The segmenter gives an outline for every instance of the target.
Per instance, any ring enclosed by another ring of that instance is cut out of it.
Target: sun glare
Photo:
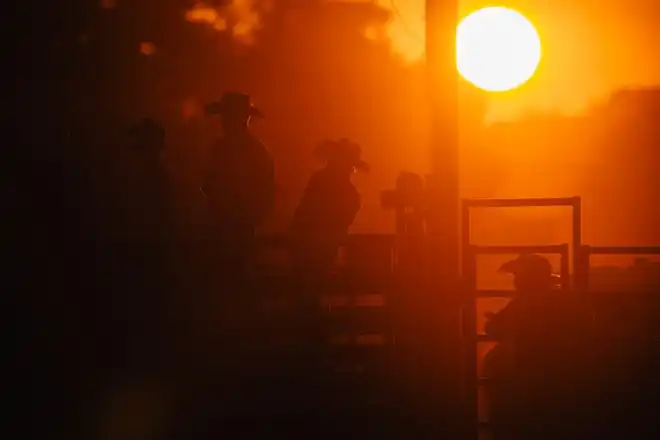
[[[502,7],[487,7],[474,12],[461,21],[457,29],[457,67],[460,74],[468,81],[477,87],[492,92],[502,92],[519,87],[530,79],[536,70],[541,58],[541,44],[539,36],[532,23],[519,13],[511,9]]]

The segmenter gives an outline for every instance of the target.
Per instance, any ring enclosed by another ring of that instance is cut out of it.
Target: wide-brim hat
[[[326,140],[318,144],[314,152],[316,156],[324,160],[340,160],[350,162],[355,168],[357,170],[368,172],[370,169],[370,164],[361,159],[362,149],[360,145],[345,138],[342,138],[338,140]]]
[[[545,277],[559,279],[560,275],[554,273],[552,266],[548,259],[540,255],[534,254],[521,254],[518,258],[506,262],[498,269],[498,273],[507,273],[515,275],[529,275],[537,277]]]
[[[207,116],[211,116],[233,114],[243,114],[251,116],[263,118],[264,116],[260,109],[259,109],[253,104],[249,95],[237,92],[226,92],[219,100],[205,104],[205,113]]]
[[[150,118],[145,118],[140,121],[126,128],[124,132],[125,135],[141,143],[145,141],[152,141],[153,144],[159,144],[163,142],[165,138],[165,129],[157,122]]]

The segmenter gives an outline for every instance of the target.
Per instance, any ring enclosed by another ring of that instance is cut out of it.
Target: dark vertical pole
[[[570,261],[571,257],[569,251],[569,247],[566,243],[562,248],[560,267],[560,276],[561,286],[562,290],[566,291],[570,290],[570,282],[569,278],[570,268]]]
[[[459,182],[458,131],[458,83],[455,56],[455,41],[457,21],[457,5],[455,0],[426,0],[426,52],[428,96],[431,109],[431,122],[432,135],[430,148],[432,169],[429,177],[430,209],[428,222],[432,261],[439,277],[434,277],[442,283],[442,287],[453,287],[458,280],[459,270]],[[442,296],[447,296],[450,292],[442,292]]]
[[[427,87],[430,107],[432,136],[430,145],[431,173],[428,184],[430,199],[428,222],[428,251],[427,286],[424,304],[425,323],[427,335],[424,339],[429,362],[426,366],[430,368],[427,385],[432,399],[426,403],[444,412],[445,432],[451,439],[460,432],[465,420],[461,410],[460,388],[461,376],[461,330],[459,286],[459,184],[458,131],[458,81],[456,67],[456,30],[458,18],[458,2],[454,0],[426,0],[426,47]]]
[[[461,225],[460,229],[461,235],[461,274],[463,279],[462,302],[461,362],[462,384],[461,390],[463,401],[465,405],[465,438],[477,439],[479,435],[478,429],[479,425],[478,402],[479,389],[477,362],[478,343],[477,334],[477,256],[472,250],[470,229],[471,221],[471,208],[468,202],[464,200],[461,206]]]
[[[582,223],[582,205],[580,197],[573,197],[572,216],[572,255],[573,279],[574,277],[573,285],[576,289],[580,289],[582,282],[581,278],[583,274],[580,269],[582,268],[580,261],[582,242],[582,231],[581,227]]]

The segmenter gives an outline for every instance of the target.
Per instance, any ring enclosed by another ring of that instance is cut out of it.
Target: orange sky
[[[616,89],[660,84],[660,58],[655,56],[660,34],[655,28],[660,14],[660,0],[503,0],[499,3],[484,0],[463,0],[460,7],[463,16],[482,7],[498,5],[516,9],[534,23],[542,39],[543,57],[537,72],[530,81],[515,91],[490,95],[489,120],[511,120],[527,111],[579,113],[593,103],[604,100]],[[628,169],[634,166],[620,163],[608,168],[611,178],[590,164],[595,148],[605,147],[608,155],[598,153],[603,162],[618,160],[612,144],[610,152],[605,137],[617,132],[617,147],[630,148],[620,144],[621,130],[597,126],[609,124],[599,120],[590,124],[562,121],[570,126],[558,130],[556,125],[520,125],[513,129],[500,128],[505,134],[489,133],[486,141],[497,143],[498,149],[465,150],[465,170],[497,170],[493,172],[464,172],[462,187],[464,197],[526,197],[582,195],[585,199],[584,236],[586,242],[601,244],[641,243],[649,240],[643,229],[655,219],[636,207],[649,205],[639,200],[651,200],[646,174]],[[375,170],[368,176],[356,175],[356,183],[364,197],[364,207],[354,226],[354,232],[391,231],[391,214],[380,209],[380,190],[389,186],[401,168],[423,173],[428,170],[428,134],[422,117],[405,129],[388,132],[389,145],[406,145],[407,151],[380,153],[372,161]],[[394,11],[395,18],[387,30],[394,49],[409,63],[422,62],[424,42],[424,0],[373,0]],[[269,4],[266,0],[232,0],[217,14],[190,12],[187,20],[205,22],[221,32],[230,32],[238,41],[259,45],[258,37],[245,39],[264,22],[255,11],[260,5]],[[541,242],[561,242],[570,238],[567,217],[563,213],[549,214],[527,211],[523,216],[510,215],[523,227],[512,227],[511,231],[518,231],[517,244],[529,243],[530,221],[543,220],[537,229],[545,238]],[[329,110],[324,126],[315,128],[318,133],[331,133],[338,127],[368,145],[379,145],[383,140],[363,127],[380,127],[383,115],[374,123],[355,124],[355,117],[342,110]],[[611,185],[624,187],[615,200]],[[482,148],[477,140],[464,143],[474,148]],[[365,38],[378,38],[379,33],[369,33],[365,28]],[[618,207],[615,215],[610,214],[612,202]],[[423,84],[411,94],[420,95]],[[488,220],[496,230],[500,223]],[[297,161],[290,169],[300,169]],[[332,1],[371,1],[367,0],[327,0]],[[369,73],[376,76],[379,70],[373,69]]]
[[[503,0],[496,2],[485,0],[460,0],[462,17],[481,7],[497,5],[514,8],[530,19],[536,27],[542,39],[543,57],[537,73],[531,81],[515,91],[490,95],[489,120],[509,120],[527,110],[554,111],[571,114],[581,112],[592,102],[606,98],[613,89],[629,86],[646,86],[660,83],[660,61],[652,61],[653,55],[660,41],[658,32],[654,30],[656,21],[660,16],[660,2],[653,0]],[[424,0],[331,0],[336,1],[373,1],[394,12],[395,18],[387,29],[395,51],[411,62],[419,61],[423,57],[424,39]],[[259,13],[267,12],[266,2],[259,3],[254,0],[231,0],[221,13],[211,20],[216,29],[231,31],[237,39],[249,39],[251,31],[259,27]],[[188,19],[209,22],[208,14],[202,13],[192,17],[189,12]],[[235,18],[234,25],[228,30],[226,20],[221,15]]]
[[[508,93],[491,95],[490,120],[511,119],[521,112],[530,109],[568,113],[581,112],[590,102],[604,99],[612,89],[628,86],[660,84],[659,62],[650,60],[660,41],[654,23],[659,15],[660,6],[654,0],[637,0],[624,2],[620,0],[503,0],[499,2],[480,0],[461,0],[461,12],[463,16],[480,7],[496,5],[514,8],[530,19],[536,27],[542,39],[543,57],[536,75],[529,83],[517,90]],[[394,5],[400,16],[392,23],[389,30],[396,50],[409,59],[419,58],[423,55],[424,29],[423,17],[425,0],[377,0],[381,5],[392,9]]]

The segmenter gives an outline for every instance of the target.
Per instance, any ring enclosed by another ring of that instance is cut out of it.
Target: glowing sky
[[[629,86],[644,86],[660,83],[660,61],[652,59],[660,40],[655,24],[660,15],[660,3],[653,0],[637,0],[630,2],[615,0],[504,0],[496,5],[514,8],[533,21],[542,39],[543,47],[543,60],[534,78],[525,86],[513,92],[492,96],[490,116],[495,119],[508,119],[528,109],[569,113],[580,112],[592,102],[604,99],[613,89]],[[395,11],[397,18],[390,26],[389,32],[396,50],[406,58],[413,61],[423,56],[424,34],[424,0],[377,0],[381,5]],[[462,0],[460,6],[462,16],[476,9],[496,4],[483,0]]]

